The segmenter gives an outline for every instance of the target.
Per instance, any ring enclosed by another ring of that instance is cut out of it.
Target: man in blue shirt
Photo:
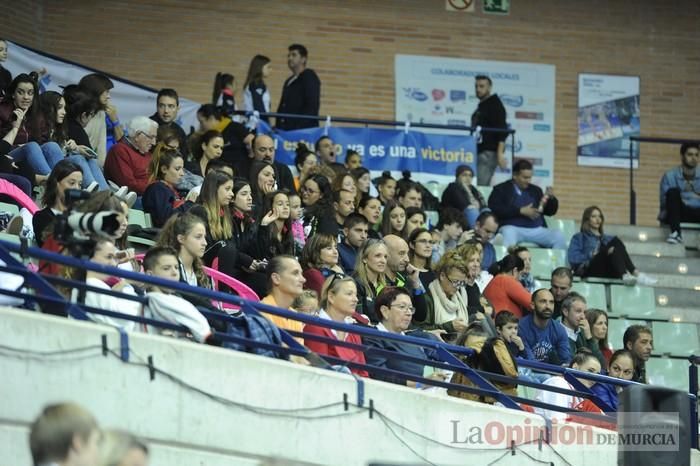
[[[501,226],[500,231],[503,237],[503,245],[507,247],[522,242],[532,242],[542,247],[563,249],[567,248],[566,240],[561,232],[547,228],[543,216],[554,216],[558,209],[558,201],[549,186],[544,194],[539,187],[531,183],[533,175],[533,165],[529,160],[521,159],[513,165],[513,179],[494,186],[488,201],[489,207],[497,217]]]
[[[498,230],[498,224],[495,215],[489,211],[485,211],[478,216],[475,222],[474,230],[475,238],[482,246],[483,250],[481,266],[482,270],[488,270],[492,264],[496,262],[497,259],[495,249],[491,241],[497,232]]]
[[[700,157],[700,146],[696,143],[686,143],[681,146],[681,165],[665,172],[660,183],[660,211],[658,217],[660,221],[669,225],[671,232],[667,239],[667,243],[678,244],[683,242],[681,234],[680,224],[682,221],[689,222],[700,222],[700,173],[697,169],[698,161]]]
[[[571,355],[567,333],[561,323],[552,319],[554,307],[554,297],[548,289],[540,289],[533,292],[531,305],[533,312],[520,320],[518,332],[525,345],[533,355],[535,360],[556,365],[568,365],[571,360]]]

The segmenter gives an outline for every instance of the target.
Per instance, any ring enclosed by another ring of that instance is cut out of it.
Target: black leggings
[[[585,277],[591,276],[598,277],[619,279],[627,272],[631,273],[636,269],[630,258],[622,241],[615,236],[607,245],[601,247],[599,251],[591,260],[583,275]],[[612,246],[614,249],[612,253],[608,255],[608,251]]]

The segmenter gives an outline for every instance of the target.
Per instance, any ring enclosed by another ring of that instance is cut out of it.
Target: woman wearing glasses
[[[321,233],[337,235],[338,230],[338,226],[335,219],[335,212],[333,206],[333,194],[331,188],[331,184],[325,176],[318,174],[313,174],[304,180],[300,192],[305,209],[303,222],[305,235],[309,238],[315,234]]]
[[[518,280],[521,272],[524,268],[524,262],[520,257],[512,255],[506,255],[505,257],[491,266],[489,271],[494,277],[485,288],[483,294],[489,301],[497,313],[503,310],[507,310],[511,312],[520,319],[525,315],[524,310],[529,309],[531,302],[531,295]]]
[[[419,270],[419,277],[425,289],[428,289],[429,285],[435,280],[436,276],[432,268],[432,258],[433,248],[435,244],[431,233],[426,228],[418,228],[412,232],[408,239],[410,264]]]
[[[465,287],[469,272],[467,265],[457,251],[453,250],[445,253],[435,267],[436,279],[431,282],[425,296],[427,308],[427,315],[426,320],[417,324],[425,330],[432,330],[441,329],[454,336],[466,330],[469,319],[468,306],[468,299]]]
[[[382,353],[368,352],[366,359],[368,364],[374,366],[420,377],[424,375],[424,365],[419,363],[398,358],[392,357],[383,352],[395,353],[400,355],[423,359],[428,359],[428,355],[422,347],[393,340],[376,337],[363,337],[364,345],[382,350]],[[404,334],[411,324],[415,309],[412,303],[410,292],[404,288],[396,287],[388,287],[383,289],[376,298],[375,307],[380,320],[376,328],[384,332],[396,334]],[[380,373],[372,373],[370,377],[381,380],[420,389],[420,385],[399,375]],[[446,376],[441,372],[437,371],[428,377],[443,381]]]
[[[326,280],[321,293],[321,309],[318,316],[322,319],[332,320],[341,323],[347,323],[354,313],[358,302],[357,295],[357,289],[354,279],[343,274],[336,274]],[[304,345],[311,350],[317,353],[350,362],[365,364],[365,354],[360,350],[350,348],[316,340],[312,338],[305,338]],[[356,334],[345,332],[307,323],[303,330],[305,334],[314,335],[358,345],[362,344],[360,336]],[[350,367],[351,372],[360,376],[367,377],[369,373],[362,369]],[[334,365],[339,363],[335,361],[330,362]]]

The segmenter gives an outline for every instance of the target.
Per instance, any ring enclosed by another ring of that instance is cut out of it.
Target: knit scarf
[[[468,322],[468,301],[465,288],[461,288],[450,298],[448,298],[439,283],[439,279],[435,279],[429,286],[429,290],[433,299],[435,324],[441,324],[461,317],[465,322]]]

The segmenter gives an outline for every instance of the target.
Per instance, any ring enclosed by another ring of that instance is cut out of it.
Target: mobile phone
[[[98,157],[98,154],[92,149],[88,147],[86,147],[85,146],[84,151],[87,155],[89,158],[93,158],[94,159]]]

